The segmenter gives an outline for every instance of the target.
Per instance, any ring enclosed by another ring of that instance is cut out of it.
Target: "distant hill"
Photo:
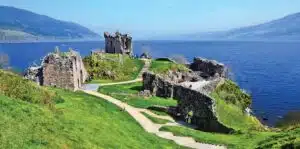
[[[57,20],[44,15],[40,15],[29,11],[12,7],[4,6],[0,6],[0,40],[13,40],[36,39],[72,39],[93,38],[100,37],[100,36],[87,28],[75,23]]]
[[[260,39],[267,40],[300,40],[300,13],[294,13],[296,14],[289,15],[282,18],[265,23],[257,25],[239,28],[237,29],[233,29],[228,31],[220,32],[200,33],[181,36],[184,38],[191,39],[219,39],[223,40],[238,39],[245,40],[249,39],[260,40]]]

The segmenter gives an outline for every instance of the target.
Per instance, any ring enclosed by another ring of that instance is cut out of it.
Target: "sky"
[[[300,12],[300,0],[0,0],[0,5],[12,6],[28,10],[62,20],[75,22],[87,27],[99,33],[106,31],[112,32],[116,30],[133,34],[140,37],[160,35],[182,34],[202,32],[219,31],[245,26],[253,25],[279,18],[292,13]]]

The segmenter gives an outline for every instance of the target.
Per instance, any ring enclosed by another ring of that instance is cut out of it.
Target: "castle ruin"
[[[28,69],[25,75],[25,78],[37,82],[39,85],[44,86],[50,86],[68,89],[71,90],[77,90],[81,88],[83,83],[86,81],[87,77],[87,72],[84,67],[81,57],[78,53],[72,50],[68,51],[70,52],[61,52],[57,51],[53,53],[48,54],[47,56],[43,58],[41,65],[42,66],[28,68]]]
[[[179,116],[180,119],[184,120],[188,114],[192,111],[191,123],[197,126],[200,130],[212,132],[228,133],[234,130],[228,127],[221,123],[219,119],[215,110],[216,103],[214,99],[209,95],[218,85],[222,84],[227,76],[227,68],[221,63],[214,61],[201,58],[195,58],[193,63],[189,64],[191,71],[187,72],[175,72],[171,71],[166,75],[157,74],[150,72],[145,72],[143,75],[143,90],[149,92],[154,96],[177,99],[178,103],[174,113],[171,113],[175,116]]]
[[[133,54],[132,41],[132,37],[126,34],[122,34],[118,32],[115,33],[115,35],[112,35],[107,32],[104,33],[105,41],[105,52],[108,53],[113,53],[126,54],[131,55]]]

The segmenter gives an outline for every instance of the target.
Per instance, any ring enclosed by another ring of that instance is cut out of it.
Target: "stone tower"
[[[105,41],[105,52],[108,53],[116,53],[132,55],[133,54],[132,43],[132,37],[126,34],[122,34],[118,32],[115,33],[115,35],[112,35],[107,32],[104,33]]]
[[[87,77],[87,72],[84,67],[81,57],[78,53],[72,50],[68,51],[70,52],[61,52],[57,51],[53,53],[48,54],[43,60],[41,66],[37,67],[30,67],[27,71],[25,78],[32,80],[43,86],[51,86],[68,89],[71,90],[77,90],[82,87],[82,84],[86,81]]]

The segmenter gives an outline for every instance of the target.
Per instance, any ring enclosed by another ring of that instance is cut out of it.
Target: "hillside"
[[[40,15],[29,11],[12,7],[0,6],[0,40],[12,40],[45,39],[63,39],[94,38],[99,36],[92,31],[87,28],[75,23],[57,20],[44,15]]]
[[[37,86],[35,83],[25,80],[21,77],[12,73],[0,70],[0,116],[1,120],[0,125],[0,148],[10,149],[29,148],[41,148],[45,149],[62,148],[79,148],[83,149],[98,148],[118,148],[139,149],[144,147],[156,149],[157,148],[182,148],[171,141],[165,140],[144,131],[142,127],[128,114],[115,106],[96,97],[80,92],[72,92],[61,89],[54,89]]]
[[[228,31],[218,32],[197,33],[186,35],[182,35],[181,38],[188,39],[205,39],[216,40],[214,39],[221,40],[275,40],[299,40],[300,38],[300,13],[296,13],[284,17],[279,19],[273,20],[262,24],[234,29]]]

